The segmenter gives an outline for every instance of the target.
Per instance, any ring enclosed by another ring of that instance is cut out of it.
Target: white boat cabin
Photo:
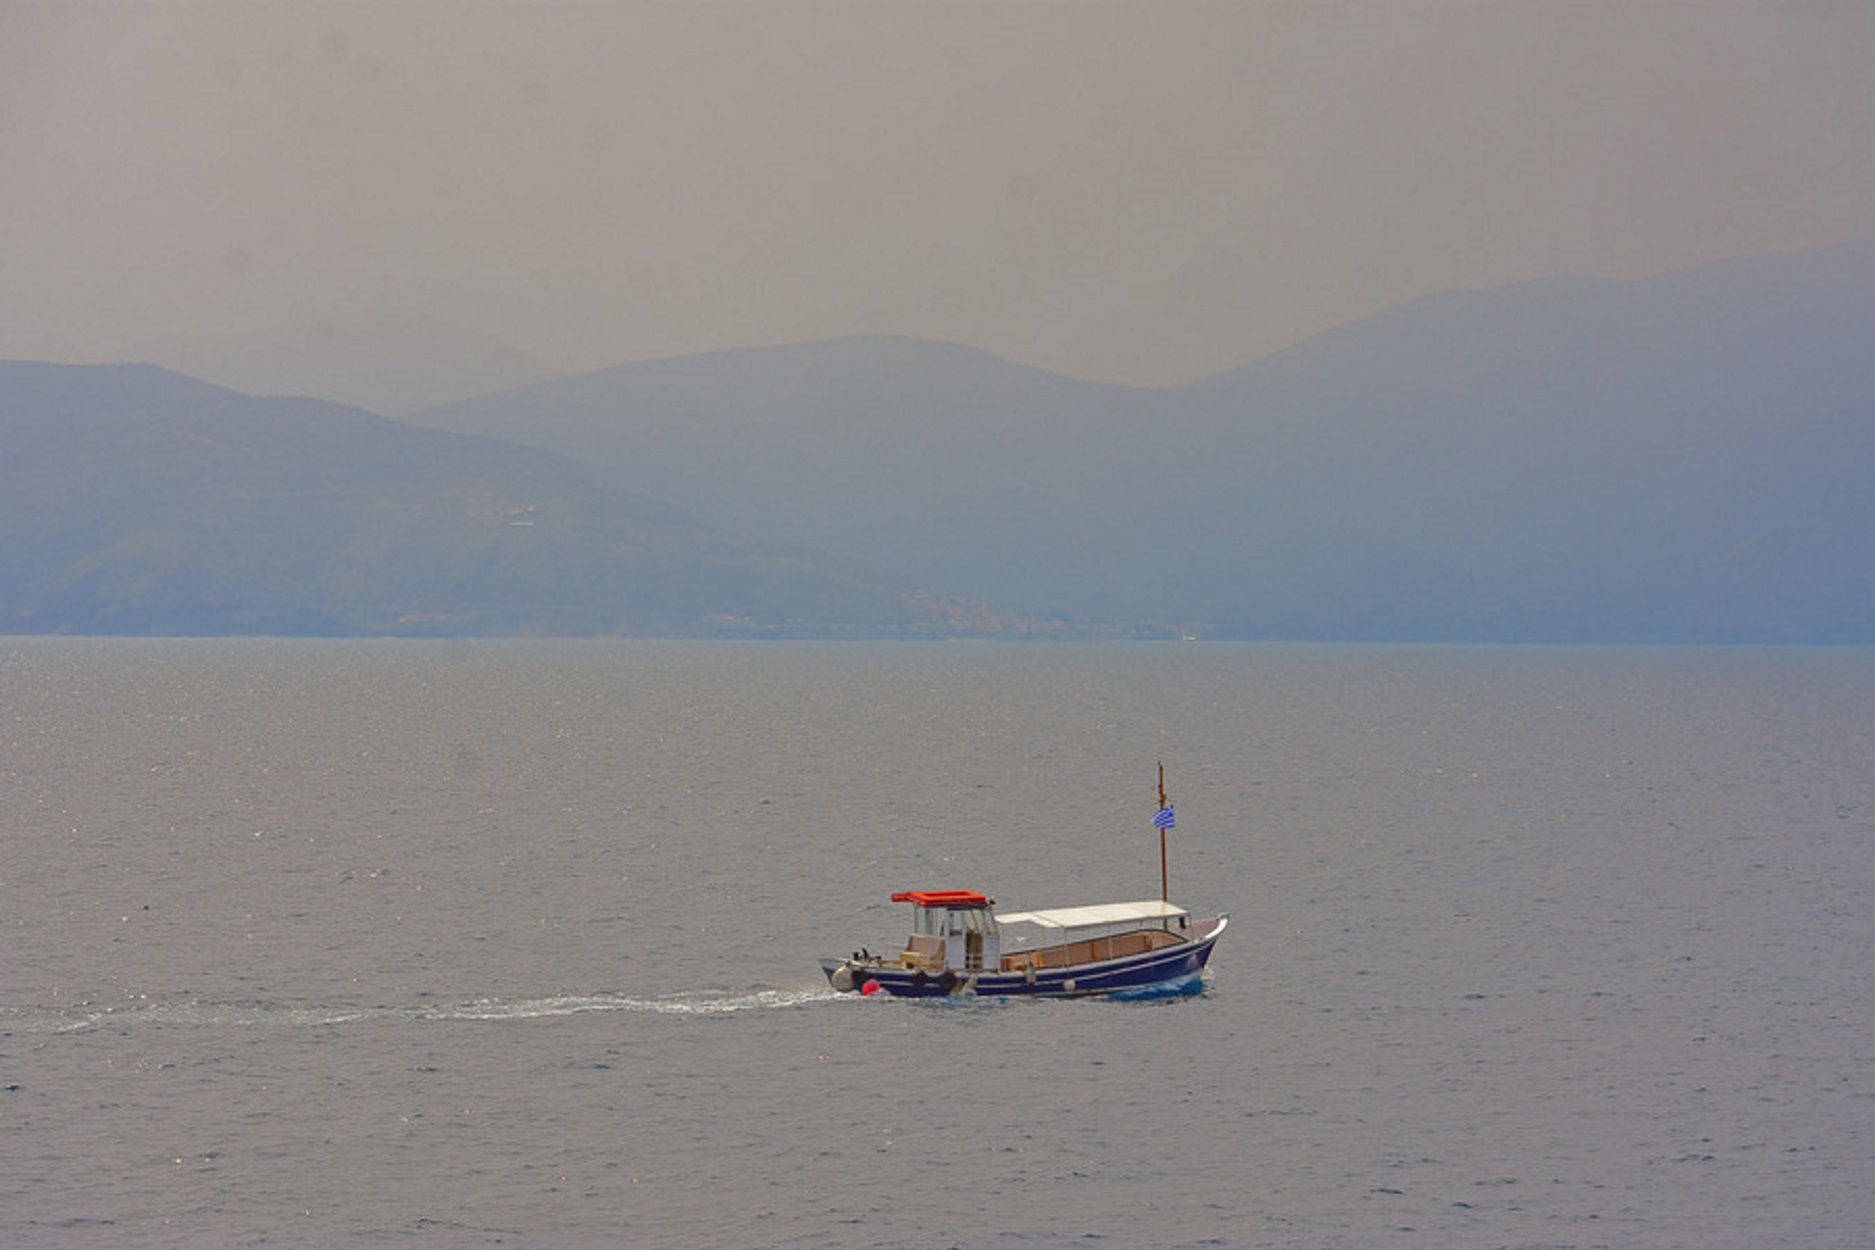
[[[903,966],[976,971],[1001,967],[1000,934],[991,899],[974,891],[956,890],[898,892],[892,895],[893,902],[911,902],[914,906],[912,933],[900,958]]]

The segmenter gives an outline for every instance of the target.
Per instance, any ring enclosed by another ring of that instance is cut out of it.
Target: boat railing
[[[1035,947],[1003,955],[1002,965],[1005,970],[1021,971],[1031,968],[1055,968],[1125,957],[1182,943],[1185,938],[1161,928],[1132,930],[1115,934],[1104,934]]]

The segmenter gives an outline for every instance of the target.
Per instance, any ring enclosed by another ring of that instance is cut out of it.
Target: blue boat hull
[[[1198,976],[1205,966],[1226,924],[1221,918],[1193,941],[1131,956],[1061,968],[977,972],[912,970],[884,962],[822,959],[822,970],[837,988],[836,974],[846,969],[855,990],[872,981],[878,990],[897,997],[926,998],[960,995],[993,996],[1081,997],[1139,990]]]

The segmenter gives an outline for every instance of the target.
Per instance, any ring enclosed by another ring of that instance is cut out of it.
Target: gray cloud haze
[[[709,349],[878,332],[958,342],[1087,379],[1165,385],[1230,368],[1357,316],[1433,291],[1564,273],[1630,279],[1723,257],[1875,235],[1875,4],[1350,1],[1346,3],[898,3],[87,3],[0,1],[0,356],[82,362],[146,359],[250,389],[299,389],[391,410],[542,377]]]

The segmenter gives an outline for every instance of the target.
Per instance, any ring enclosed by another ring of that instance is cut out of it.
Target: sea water
[[[0,639],[0,1244],[25,1247],[384,1246],[1834,1247],[1875,1245],[1875,654],[1863,650],[56,640]],[[815,959],[901,942],[909,920],[893,889],[980,888],[1011,909],[1159,896],[1158,762],[1178,814],[1167,844],[1172,898],[1232,918],[1200,992],[1144,1001],[905,1002],[830,993]]]

